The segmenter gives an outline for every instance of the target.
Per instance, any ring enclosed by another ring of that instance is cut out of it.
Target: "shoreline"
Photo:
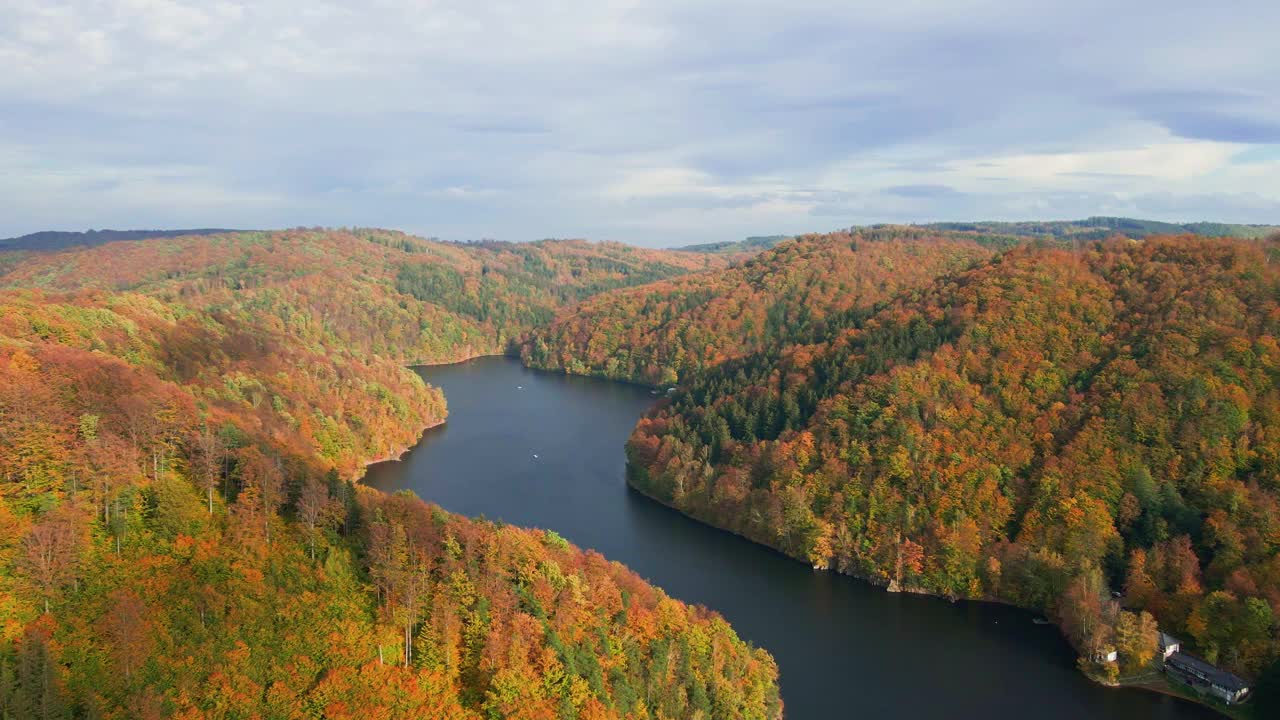
[[[403,456],[421,442],[427,431],[444,425],[448,421],[446,417],[420,427],[414,436],[414,441],[406,446],[380,457],[363,461],[351,478],[352,482],[361,483],[366,475],[368,470],[371,466],[386,462],[399,462]]]
[[[410,369],[422,367],[443,367],[463,364],[477,359],[489,357],[513,357],[518,359],[518,355],[514,356],[505,352],[481,352],[462,357],[458,359],[435,361],[409,361],[403,366]]]
[[[807,560],[795,557],[774,546],[759,541],[735,531],[704,520],[666,502],[635,486],[627,476],[626,484],[629,489],[650,500],[698,523],[735,536],[772,551],[790,560],[813,568],[814,572],[829,572],[844,576],[880,589],[887,593],[906,593],[943,600],[953,603],[962,602],[987,603],[1006,606],[1038,614],[1061,633],[1061,627],[1041,609],[1024,607],[1001,599],[950,597],[913,587],[907,588],[890,589],[891,583],[882,583],[877,580],[832,568],[813,567]],[[1076,667],[1074,671],[1094,684],[1111,689],[1135,689],[1177,698],[1213,711],[1223,717],[1232,718],[1237,716],[1224,712],[1222,708],[1208,702],[1203,699],[1176,692],[1173,688],[1165,686],[1151,686],[1142,684],[1106,683]],[[1165,676],[1161,673],[1162,682]]]
[[[404,447],[381,456],[360,461],[359,467],[351,479],[354,483],[361,481],[366,474],[370,466],[385,462],[399,461],[410,450],[421,442],[423,437],[427,431],[446,424],[448,419],[446,410],[446,415],[438,420],[422,425],[415,433],[412,441]],[[434,361],[410,361],[402,366],[407,369],[439,367],[444,367],[463,364],[478,359],[492,357],[508,357],[519,358],[508,353],[502,352],[496,353],[482,352],[464,356],[457,359]],[[431,387],[436,388],[444,396],[443,390],[438,387],[427,383]]]
[[[1158,694],[1181,699],[1207,708],[1216,712],[1224,717],[1233,718],[1249,718],[1253,717],[1248,698],[1243,702],[1228,706],[1224,706],[1213,700],[1206,700],[1206,696],[1201,695],[1193,690],[1190,692],[1180,689],[1188,686],[1176,684],[1170,681],[1165,673],[1161,671],[1158,674],[1159,682],[1138,682],[1128,683],[1121,681],[1114,685],[1109,685],[1095,680],[1106,687],[1139,689]]]
[[[433,422],[427,423],[418,428],[413,436],[413,440],[406,446],[377,457],[361,461],[359,466],[351,478],[352,482],[361,482],[367,473],[368,467],[385,462],[400,461],[404,455],[416,446],[420,444],[426,432],[446,424],[448,419],[446,410],[446,416]],[[485,357],[510,357],[504,353],[479,353],[452,360],[431,362],[414,361],[402,366],[410,370],[421,367],[442,367],[461,364]]]
[[[676,387],[678,384],[652,384],[638,380],[622,378],[613,378],[601,373],[574,373],[562,367],[558,368],[551,368],[525,364],[519,355],[511,357],[521,361],[522,366],[530,370],[560,376],[596,379],[649,390],[660,390],[664,387]],[[660,392],[656,397],[661,398],[666,397],[664,393]]]
[[[844,571],[831,567],[815,567],[805,559],[796,557],[772,545],[758,541],[744,534],[708,521],[687,512],[643,490],[632,483],[628,472],[624,478],[627,489],[700,524],[735,536],[776,553],[790,560],[811,567],[814,572],[829,572],[844,576],[880,589],[887,593],[905,593],[947,601],[951,603],[963,602],[986,603],[1010,607],[1037,614],[1061,632],[1059,624],[1051,619],[1042,609],[1025,607],[997,598],[950,597],[916,587],[893,587],[893,581],[881,582],[877,579]],[[1165,685],[1112,683],[1103,682],[1076,667],[1071,670],[1081,675],[1093,684],[1112,689],[1136,689],[1176,698],[1209,709],[1221,716],[1230,718],[1238,716],[1224,712],[1222,708],[1195,697],[1180,693]],[[631,381],[614,379],[594,374],[581,374],[526,365],[519,356],[508,353],[480,353],[458,360],[429,363],[418,363],[406,366],[410,368],[458,365],[485,357],[503,357],[515,359],[526,369],[547,374],[590,378],[645,388],[654,387]],[[364,462],[355,481],[360,482],[370,466],[383,462],[400,461],[404,454],[420,443],[428,430],[444,425],[447,421],[447,417],[424,426],[418,431],[415,441],[407,447],[378,459]]]

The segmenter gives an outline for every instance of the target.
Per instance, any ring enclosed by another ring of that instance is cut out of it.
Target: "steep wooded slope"
[[[509,343],[537,323],[549,321],[558,309],[595,293],[727,264],[724,259],[683,252],[640,249],[615,243],[576,241],[453,244],[424,240],[388,230],[296,230],[273,232],[252,232],[114,243],[87,249],[28,255],[0,275],[0,286],[57,290],[100,289],[141,293],[167,303],[235,313],[270,314],[286,325],[315,310],[314,323],[289,331],[306,335],[313,342],[416,362],[444,362],[481,354],[506,352]]]
[[[936,276],[961,269],[991,256],[993,252],[969,240],[957,240],[939,234],[898,228],[888,230],[808,236],[784,243],[726,270],[705,272],[643,286],[601,294],[567,311],[545,330],[536,330],[520,351],[530,366],[659,385],[690,379],[706,369],[779,342],[807,341],[823,335],[830,320],[857,309],[866,309],[912,289],[922,287]]]
[[[0,291],[0,718],[472,717],[510,718],[715,717],[777,718],[781,710],[772,658],[745,645],[718,616],[671,600],[617,564],[573,548],[553,534],[460,519],[408,496],[388,496],[354,487],[347,479],[362,463],[409,445],[422,426],[444,418],[444,399],[399,362],[433,352],[447,358],[494,348],[501,325],[416,300],[395,290],[396,274],[409,255],[437,253],[470,279],[485,274],[479,256],[527,266],[545,254],[546,302],[560,302],[561,285],[626,282],[630,252],[575,243],[523,250],[440,247],[398,235],[294,232],[131,243],[23,259],[2,281],[12,289]],[[431,324],[439,316],[460,334],[452,337]],[[476,346],[449,345],[472,336]]]
[[[902,588],[954,596],[998,598],[1053,612],[1084,654],[1131,640],[1140,617],[1112,605],[1107,587],[1124,590],[1128,609],[1148,612],[1206,656],[1248,675],[1280,653],[1280,345],[1280,270],[1275,243],[1177,237],[1097,243],[1081,251],[1024,247],[900,297],[877,312],[849,312],[819,342],[766,349],[695,376],[664,405],[640,422],[628,446],[631,484],[692,515],[812,562]]]

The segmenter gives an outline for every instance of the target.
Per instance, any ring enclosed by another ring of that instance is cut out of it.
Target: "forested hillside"
[[[684,246],[675,249],[682,251],[713,254],[748,255],[771,248],[791,237],[786,235],[773,235],[769,236],[752,236],[739,241],[725,241]]]
[[[731,717],[777,718],[781,708],[772,658],[745,645],[720,618],[669,599],[620,566],[545,533],[462,519],[407,496],[385,496],[350,484],[363,462],[398,452],[445,413],[443,397],[400,364],[408,359],[461,357],[496,350],[527,321],[518,315],[469,314],[397,291],[404,269],[447,263],[494,308],[563,303],[600,288],[682,270],[677,255],[579,243],[484,247],[446,246],[391,233],[295,231],[124,243],[21,259],[1,280],[0,296],[0,718],[301,717]],[[483,280],[511,269],[513,279]]]
[[[202,228],[182,230],[90,230],[81,232],[77,231],[42,231],[16,237],[0,239],[0,250],[6,251],[11,250],[46,251],[82,246],[100,245],[110,242],[119,241],[230,233],[236,231],[227,229]]]
[[[1051,612],[1084,655],[1118,646],[1124,668],[1150,658],[1155,624],[1186,638],[1193,651],[1249,676],[1280,654],[1280,254],[1279,243],[1186,237],[1094,242],[1078,250],[1023,246],[903,293],[878,310],[862,306],[828,317],[816,341],[773,345],[691,375],[673,397],[640,422],[627,448],[631,484],[674,507],[810,562],[898,588],[958,597],[999,599]]]
[[[1057,239],[1082,242],[1106,239],[1117,234],[1136,239],[1157,235],[1193,234],[1205,237],[1231,237],[1247,239],[1260,239],[1280,231],[1280,227],[1273,225],[1242,224],[1211,222],[1173,223],[1122,217],[1099,216],[1081,220],[1065,221],[981,222],[943,222],[921,226],[935,230],[987,235],[999,235],[1016,236],[1031,239]]]
[[[829,322],[839,322],[848,312],[868,308],[926,284],[939,275],[959,270],[991,256],[994,252],[969,240],[905,228],[809,236],[785,242],[729,269],[684,276],[659,283],[597,295],[562,316],[545,329],[536,330],[520,351],[529,366],[665,386],[694,377],[703,370],[779,342],[810,342],[825,335]]]
[[[88,249],[24,256],[0,275],[0,286],[57,290],[97,289],[143,293],[160,301],[237,314],[271,315],[284,326],[294,325],[294,317],[316,310],[314,321],[288,331],[305,335],[308,342],[339,350],[382,355],[406,362],[442,362],[507,351],[509,343],[538,323],[548,321],[559,308],[600,291],[639,284],[728,263],[724,259],[691,253],[641,249],[620,244],[571,241],[454,244],[423,240],[397,232],[378,230],[322,231],[294,230],[274,232],[252,232],[114,243]]]
[[[1280,231],[1280,226],[1272,225],[1207,222],[1175,223],[1124,217],[1097,216],[1079,220],[995,222],[941,222],[905,226],[888,224],[854,227],[848,230],[853,233],[881,233],[908,229],[923,233],[949,234],[991,244],[1017,244],[1030,240],[1080,242],[1103,240],[1116,235],[1138,239],[1153,235],[1193,234],[1208,237],[1232,237],[1248,239],[1260,239]],[[773,247],[792,237],[783,235],[749,237],[739,241],[726,241],[685,246],[676,249],[691,252],[740,256],[748,256]]]

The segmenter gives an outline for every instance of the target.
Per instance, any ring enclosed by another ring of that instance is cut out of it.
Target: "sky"
[[[833,229],[876,222],[1074,218],[1113,214],[1174,221],[1280,222],[1280,3],[1273,0],[1070,0],[787,0],[419,0],[196,2],[185,0],[4,0],[0,16],[0,238],[43,229],[220,227],[379,226],[452,240],[581,237],[663,246]]]

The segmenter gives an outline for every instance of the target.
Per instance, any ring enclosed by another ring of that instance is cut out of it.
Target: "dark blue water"
[[[1074,669],[1074,656],[1054,627],[1032,624],[1032,614],[1003,606],[891,594],[851,578],[818,572],[768,549],[700,524],[631,491],[625,486],[623,445],[637,419],[655,399],[647,390],[612,382],[539,373],[506,358],[486,358],[459,365],[421,369],[422,376],[445,391],[449,406],[448,424],[430,431],[403,460],[371,467],[366,482],[385,491],[407,489],[451,511],[556,531],[568,539],[624,563],[676,598],[712,607],[727,618],[742,637],[769,650],[778,661],[787,718],[798,720],[837,718],[1211,718],[1217,714],[1191,703],[1141,691],[1108,689],[1089,682]]]

